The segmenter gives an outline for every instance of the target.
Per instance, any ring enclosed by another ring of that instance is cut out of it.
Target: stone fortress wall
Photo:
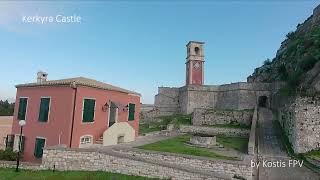
[[[188,114],[194,113],[198,114],[197,118],[193,118],[193,122],[196,125],[208,125],[219,124],[219,122],[229,123],[229,121],[233,121],[231,116],[238,110],[254,109],[254,108],[259,102],[259,97],[263,96],[267,96],[267,107],[268,107],[274,110],[276,117],[285,131],[296,153],[303,153],[320,148],[320,97],[297,97],[293,99],[288,99],[288,97],[281,96],[276,92],[284,85],[281,83],[234,83],[220,86],[192,86],[177,88],[166,88],[164,92],[162,88],[158,88],[160,93],[156,96],[155,104],[155,108],[158,115],[164,114],[168,115],[177,113]],[[203,111],[208,110],[208,109],[217,111],[230,110],[233,111],[220,118],[214,113],[203,119],[202,117]],[[245,115],[239,115],[240,117],[237,122],[247,124],[251,123],[250,118]],[[166,97],[166,93],[173,95],[174,98],[170,98]],[[170,112],[165,110],[169,109],[168,104],[170,108]]]
[[[180,112],[178,107],[180,106],[179,102],[180,102],[179,98],[180,92],[180,88],[161,87],[158,88],[158,93],[159,94],[155,95],[155,99],[154,103],[157,111],[161,112],[161,115],[167,115],[175,114]]]
[[[237,123],[245,125],[250,125],[252,120],[254,110],[253,109],[239,110],[219,110],[196,108],[193,113],[192,116],[192,124],[197,126],[201,125],[210,126],[220,124],[230,124]]]
[[[276,90],[280,87],[278,83],[250,83],[240,82],[236,83],[221,85],[213,85],[193,86],[191,85],[178,88],[160,87],[159,86],[158,93],[155,97],[155,111],[158,111],[158,114],[162,114],[166,115],[179,113],[184,114],[192,114],[195,108],[213,109],[226,110],[224,109],[235,110],[254,109],[254,108],[258,102],[260,96],[267,96],[267,103],[269,106],[270,102],[271,92]]]
[[[282,101],[282,97],[277,95],[279,91],[285,84],[280,82],[268,83],[253,82],[247,81],[221,85],[188,84],[182,87],[159,87],[157,96],[155,96],[154,109],[147,113],[154,117],[166,115],[181,114],[193,114],[193,125],[201,126],[202,125],[227,124],[235,121],[244,124],[251,124],[251,115],[237,113],[237,111],[252,110],[257,106],[271,108],[279,114],[281,124],[287,133],[290,141],[293,145],[295,152],[305,152],[319,148],[320,118],[320,102],[312,100],[315,97],[298,97],[292,101],[286,100]],[[297,33],[311,30],[308,28],[314,25],[319,25],[320,19],[320,5],[314,9],[313,15],[302,24],[297,27]],[[187,79],[193,78],[192,73],[187,73]],[[197,63],[195,58],[188,61],[195,61],[192,65]],[[320,87],[317,80],[315,87]],[[212,113],[205,114],[209,109]],[[190,42],[196,44],[198,42]],[[285,47],[283,43],[281,47]],[[203,56],[200,57],[203,61]],[[219,115],[223,112],[223,115]]]
[[[320,149],[320,97],[299,97],[293,98],[281,97],[277,94],[274,95],[275,102],[273,100],[272,108],[287,136],[289,140],[292,145],[293,149],[296,153],[304,153],[316,149]]]

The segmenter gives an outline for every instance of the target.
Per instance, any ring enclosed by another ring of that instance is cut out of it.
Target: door
[[[115,103],[111,102],[110,105],[109,121],[109,127],[113,125],[116,121],[117,113],[117,107]]]
[[[45,139],[41,138],[36,138],[35,145],[34,156],[37,158],[42,158],[43,153],[43,149],[45,145]]]

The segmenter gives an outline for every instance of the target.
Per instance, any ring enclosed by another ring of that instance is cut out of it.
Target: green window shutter
[[[134,120],[135,118],[135,104],[131,104],[130,102],[129,107],[129,113],[128,118],[129,122],[130,120]]]
[[[37,158],[42,158],[44,145],[45,145],[45,139],[37,138],[36,139],[35,145],[34,156]]]
[[[26,98],[20,98],[19,103],[18,116],[18,120],[25,120],[26,118],[27,103],[28,99]]]
[[[95,100],[93,99],[84,99],[83,112],[83,122],[92,122],[94,121],[95,105]]]
[[[40,122],[47,122],[48,120],[49,110],[50,102],[50,98],[41,98],[40,107],[39,114],[39,118],[38,118]]]

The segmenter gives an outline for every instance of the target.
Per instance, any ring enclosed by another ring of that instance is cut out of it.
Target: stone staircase
[[[102,146],[103,142],[103,136],[99,136],[101,137],[95,141],[95,144],[101,144]]]

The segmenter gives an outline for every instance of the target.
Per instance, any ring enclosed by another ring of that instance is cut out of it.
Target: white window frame
[[[87,134],[86,135],[82,135],[80,138],[79,143],[79,148],[87,147],[91,145],[93,145],[93,139],[94,141],[93,135]],[[82,139],[84,139],[85,138],[89,138],[90,140],[90,142],[87,142],[85,140],[83,144]]]
[[[40,123],[49,123],[50,118],[51,106],[52,99],[51,96],[41,96],[40,99],[39,107],[38,116],[38,120],[36,120]],[[48,120],[45,122],[39,121],[39,116],[41,104],[41,99],[43,98],[49,98],[50,100],[49,105]]]
[[[83,97],[82,104],[82,111],[81,120],[81,124],[93,124],[95,121],[96,108],[97,104],[96,98]],[[91,122],[83,122],[83,118],[84,108],[84,103],[86,99],[93,100],[95,100],[94,111],[93,121]]]
[[[19,149],[20,134],[14,134],[14,138],[13,151],[17,152]],[[24,137],[24,134],[21,134],[22,137]]]

